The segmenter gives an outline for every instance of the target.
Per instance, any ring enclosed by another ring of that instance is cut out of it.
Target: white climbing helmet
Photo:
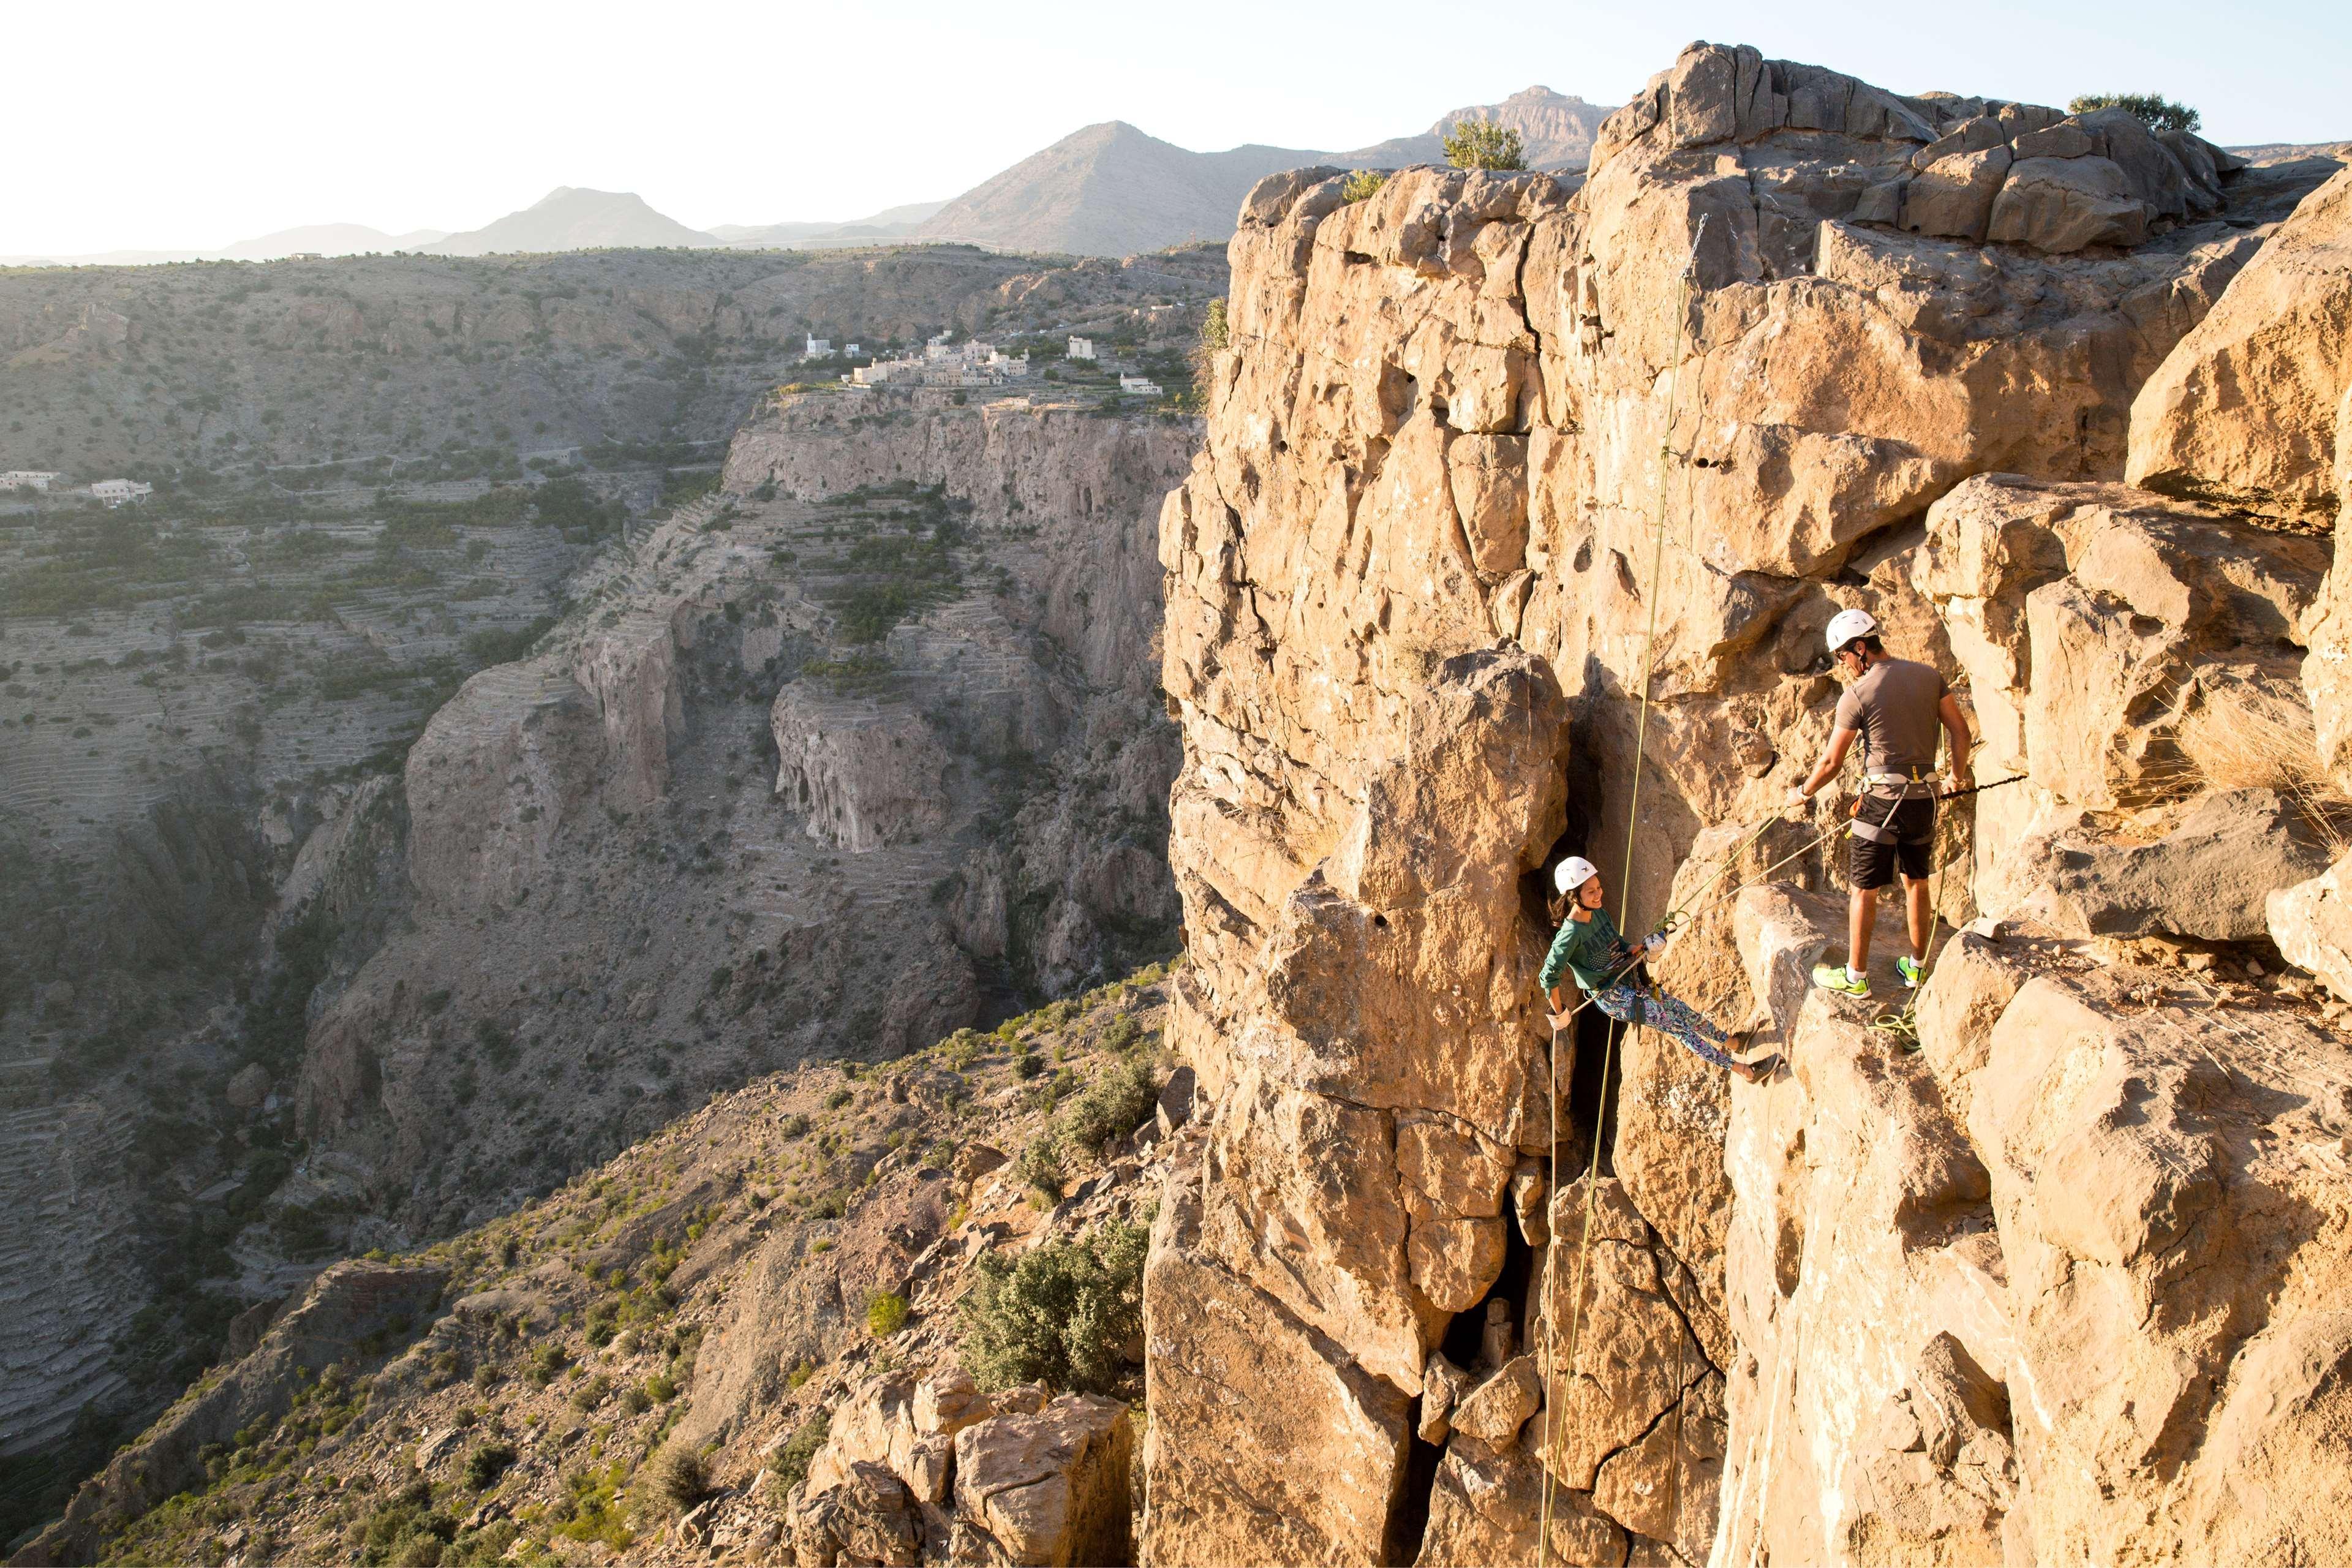
[[[1879,623],[1866,611],[1856,607],[1842,611],[1832,617],[1827,626],[1826,638],[1828,647],[1833,654],[1856,638],[1877,634],[1880,630]]]
[[[1558,891],[1564,894],[1573,892],[1598,874],[1597,868],[1590,861],[1580,857],[1571,856],[1559,863],[1555,872],[1555,882]]]

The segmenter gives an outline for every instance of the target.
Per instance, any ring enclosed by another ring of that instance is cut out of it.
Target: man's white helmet
[[[1832,617],[1827,626],[1826,639],[1829,648],[1833,654],[1856,638],[1879,634],[1880,626],[1867,611],[1856,607],[1842,611]]]
[[[1571,893],[1598,874],[1597,868],[1590,861],[1580,857],[1571,856],[1559,863],[1555,872],[1556,888],[1561,894]]]

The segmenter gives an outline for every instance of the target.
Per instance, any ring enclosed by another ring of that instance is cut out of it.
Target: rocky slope
[[[1168,688],[1185,738],[1170,844],[1191,949],[1169,1028],[1212,1107],[1206,1141],[1172,1170],[1149,1261],[1146,1562],[1535,1562],[1604,1563],[2181,1561],[2321,1555],[2344,1474],[2334,1394],[2341,1258],[2342,1005],[2313,988],[2340,923],[2345,784],[2314,747],[2341,725],[2332,549],[2315,523],[2339,495],[2341,220],[2333,165],[2261,170],[2126,119],[1945,96],[1906,100],[1822,68],[1696,45],[1601,129],[1587,181],[1411,170],[1351,206],[1328,170],[1271,178],[1244,205],[1206,450],[1162,516]],[[1835,819],[1771,826],[1780,797],[1819,755],[1835,698],[1821,628],[1855,605],[1960,686],[1984,735],[1979,777],[2027,780],[1956,812],[1936,893],[1947,915],[2010,924],[1948,955],[1916,1017],[1917,1053],[1802,984],[1829,932]],[[1533,991],[1549,866],[1571,851],[1599,860],[1631,930],[1689,912],[1661,979],[1730,1024],[1762,1019],[1794,1071],[1741,1089],[1647,1032],[1547,1040]]]
[[[49,503],[1,516],[0,909],[23,936],[0,961],[0,1196],[27,1222],[0,1237],[11,1308],[0,1328],[0,1469],[15,1510],[109,1446],[83,1410],[144,1417],[198,1371],[239,1307],[285,1294],[342,1245],[415,1239],[502,1209],[653,1129],[695,1098],[810,1052],[896,1050],[1169,951],[1175,911],[1160,858],[1173,738],[1151,689],[1158,589],[1150,519],[1197,440],[1194,426],[1071,408],[1005,415],[941,404],[857,426],[805,419],[826,458],[795,461],[800,500],[677,500],[717,480],[718,446],[618,442],[531,485],[459,480],[278,494],[225,483],[115,514]],[[1214,290],[1221,257],[1018,269],[989,258],[961,289],[950,253],[908,264],[869,258],[825,286],[859,310],[989,311],[1029,329],[1097,317],[1148,352],[1187,319],[1128,311]],[[236,350],[256,384],[351,390],[338,354],[299,339]],[[436,419],[476,372],[470,352],[418,367],[415,405]],[[894,739],[920,739],[932,776],[895,808]],[[752,405],[763,451],[789,447],[794,415],[763,399]],[[502,363],[519,374],[558,374],[571,349],[541,343]],[[751,377],[769,347],[726,351],[730,376]],[[1021,438],[940,436],[1025,423]],[[574,394],[627,398],[592,376]],[[614,277],[647,258],[601,258]]]
[[[1084,1298],[1132,1332],[1140,1221],[1191,1105],[1184,1081],[1163,1085],[1158,1041],[1165,998],[1157,968],[979,1035],[966,1031],[880,1069],[813,1063],[718,1098],[537,1203],[413,1256],[339,1263],[276,1312],[258,1311],[228,1357],[78,1496],[68,1517],[12,1560],[20,1563],[209,1561],[236,1563],[698,1560],[711,1550],[772,1562],[799,1543],[814,1562],[836,1531],[944,1552],[950,1511],[966,1555],[1004,1561],[1111,1561],[1129,1535],[1131,1425],[1118,1398],[1049,1394],[987,1355],[962,1302],[996,1268],[1127,1249],[1108,1287]],[[1139,1350],[1114,1348],[1105,1384],[1131,1393]],[[887,1465],[895,1429],[899,1467],[930,1481],[918,1505]],[[808,1500],[845,1481],[866,1510]],[[698,1456],[688,1492],[673,1457]]]

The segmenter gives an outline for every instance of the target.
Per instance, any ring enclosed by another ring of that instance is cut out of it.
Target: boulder
[[[2027,157],[2013,162],[1991,205],[1985,237],[1993,242],[2026,245],[2045,252],[2073,252],[2095,246],[2128,247],[2139,244],[2147,235],[2150,208],[2136,195],[2123,170],[2107,158],[2086,156],[2074,158]]]
[[[834,1564],[879,1564],[886,1568],[912,1568],[920,1559],[920,1535],[918,1516],[903,1483],[884,1463],[862,1459],[845,1468],[835,1484],[818,1491],[805,1485],[794,1490],[788,1509],[795,1563],[813,1568],[834,1568]]]
[[[1516,1447],[1522,1427],[1540,1404],[1540,1384],[1533,1355],[1517,1356],[1459,1396],[1451,1412],[1450,1422],[1454,1432],[1465,1434],[1494,1451]]]
[[[258,1110],[268,1097],[270,1082],[268,1071],[259,1063],[248,1063],[231,1077],[225,1091],[226,1098],[232,1108],[242,1110]]]
[[[2059,847],[2048,870],[2044,894],[2029,902],[2061,930],[2074,934],[2130,936],[2163,933],[2226,942],[2255,940],[2266,934],[2269,900],[2324,871],[2329,862],[2326,845],[2304,806],[2270,789],[2243,789],[2213,795],[2192,807],[2164,837],[2137,846],[2095,838],[2081,847]]]
[[[2343,452],[2346,389],[2352,384],[2352,169],[2347,169],[2303,201],[2232,283],[2223,299],[2168,354],[2132,401],[2127,482],[2164,492],[2213,500],[2272,515],[2327,520],[2336,512]]]
[[[2309,880],[2270,893],[2265,910],[2267,931],[2287,962],[2317,976],[2337,998],[2352,1001],[2352,856],[2347,856]]]
[[[1915,232],[1980,242],[1985,238],[1997,196],[2001,191],[2013,161],[2008,145],[1997,143],[1986,149],[1955,152],[1920,168],[1908,183],[1902,210],[1901,226]]]
[[[959,1432],[954,1438],[954,1499],[959,1518],[982,1527],[1013,1564],[1087,1565],[1126,1562],[1130,1558],[1129,1484],[1135,1436],[1127,1406],[1119,1401],[1086,1394],[1062,1394],[1036,1413],[997,1415]]]

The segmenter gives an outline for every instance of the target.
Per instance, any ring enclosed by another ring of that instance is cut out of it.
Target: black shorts
[[[1864,796],[1851,843],[1850,879],[1854,889],[1868,890],[1889,886],[1897,869],[1906,880],[1925,880],[1930,874],[1936,803],[1930,798],[1906,799],[1893,808],[1892,819],[1887,818],[1891,803],[1881,797]],[[1882,842],[1864,836],[1864,826],[1877,828],[1883,823],[1889,837]]]

